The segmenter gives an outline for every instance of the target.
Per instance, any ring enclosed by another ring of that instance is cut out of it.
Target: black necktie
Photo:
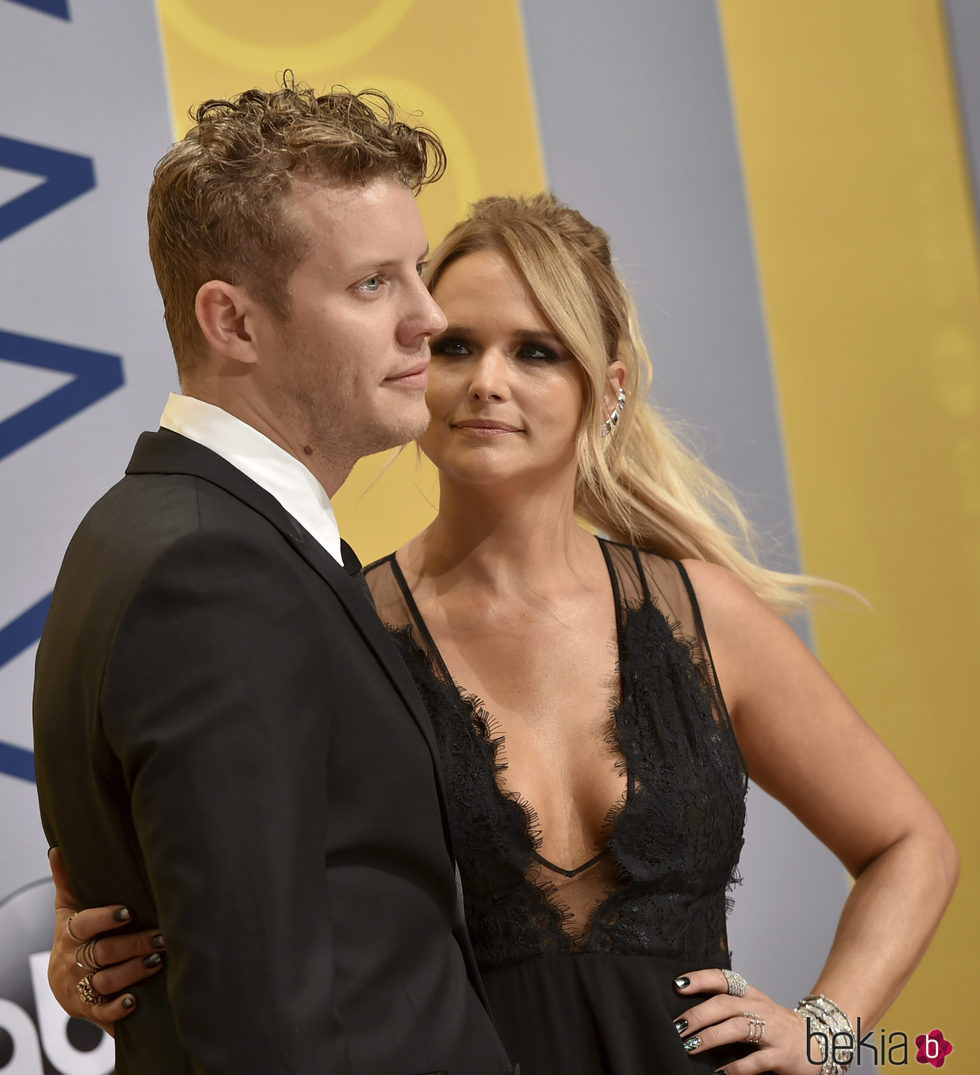
[[[375,608],[373,597],[362,572],[362,566],[356,554],[346,541],[341,538],[341,549],[344,567],[350,576],[354,585],[371,606]]]

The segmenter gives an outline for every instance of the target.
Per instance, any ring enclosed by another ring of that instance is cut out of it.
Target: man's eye
[[[422,276],[429,263],[427,259],[417,264],[417,271],[419,276]]]
[[[471,353],[465,342],[457,338],[447,337],[445,336],[431,342],[430,347],[430,352],[434,355],[461,356],[465,356]]]
[[[381,282],[380,276],[374,276],[358,284],[358,290],[371,292],[375,292],[380,288]]]

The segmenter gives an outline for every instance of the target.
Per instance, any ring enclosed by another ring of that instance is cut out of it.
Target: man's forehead
[[[393,203],[415,205],[415,198],[410,188],[394,176],[374,176],[362,182],[339,181],[305,176],[293,177],[285,201],[296,206],[311,203],[318,204],[341,215],[358,212],[363,209],[375,208]]]
[[[306,178],[296,179],[286,199],[285,210],[310,236],[316,248],[339,268],[355,271],[362,266],[368,271],[377,271],[387,266],[424,258],[429,250],[424,227],[412,190],[393,177],[380,177],[361,184],[319,182]]]
[[[344,181],[306,174],[298,174],[291,177],[287,198],[297,203],[311,197],[321,197],[334,201],[339,205],[353,201],[369,187],[379,182],[384,182],[386,177],[376,177],[363,181]]]
[[[313,219],[319,229],[370,230],[385,226],[408,227],[421,224],[421,218],[412,190],[393,177],[379,177],[361,184],[320,183],[303,179],[295,181],[285,200],[286,210],[308,220]]]

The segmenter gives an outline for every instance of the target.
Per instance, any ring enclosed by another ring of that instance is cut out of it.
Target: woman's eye
[[[427,260],[418,263],[416,269],[417,267],[417,273],[421,278],[429,263]]]
[[[375,292],[379,290],[381,283],[381,276],[373,276],[357,285],[359,291]]]
[[[434,340],[430,344],[430,352],[434,355],[459,356],[466,356],[472,353],[465,342],[457,338],[447,337],[445,336]]]
[[[519,349],[517,353],[519,358],[536,361],[555,362],[561,361],[562,356],[552,349],[542,345],[530,344],[524,344]]]

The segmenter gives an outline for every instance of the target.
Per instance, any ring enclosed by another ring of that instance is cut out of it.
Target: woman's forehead
[[[526,282],[506,256],[495,250],[482,250],[457,258],[441,273],[432,293],[452,323],[456,311],[470,318],[484,320],[505,315],[507,320],[520,320],[524,329],[553,333],[553,328],[545,317]]]

